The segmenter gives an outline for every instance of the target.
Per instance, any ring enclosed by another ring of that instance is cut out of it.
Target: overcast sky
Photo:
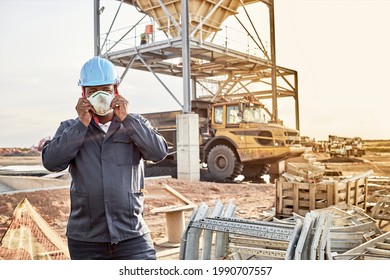
[[[360,136],[366,139],[390,139],[389,90],[387,84],[389,79],[390,49],[389,27],[390,23],[390,1],[360,0],[329,1],[275,0],[277,64],[298,71],[299,85],[300,124],[301,134],[321,140],[332,134],[351,137]],[[61,120],[77,117],[74,107],[81,92],[77,84],[81,66],[93,56],[93,0],[43,0],[0,0],[0,129],[0,147],[30,147],[37,144],[42,137],[53,136]],[[130,111],[139,113],[180,109],[178,105],[151,74],[131,70],[121,85],[121,92],[130,102]],[[108,28],[119,2],[101,0],[101,5],[106,7],[102,17],[102,33]],[[294,126],[294,107],[281,105],[279,116],[288,126]],[[181,84],[168,78],[163,78],[181,101]],[[141,16],[130,8],[128,25],[134,24]]]

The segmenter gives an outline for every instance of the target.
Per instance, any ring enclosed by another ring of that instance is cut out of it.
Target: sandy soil
[[[152,232],[152,236],[158,251],[166,250],[160,244],[167,240],[167,233],[164,213],[152,213],[153,209],[177,203],[176,199],[171,196],[167,196],[163,199],[155,194],[163,191],[164,185],[168,185],[198,206],[202,201],[212,208],[216,200],[220,200],[225,205],[231,200],[236,206],[236,216],[240,218],[258,219],[264,216],[275,204],[275,189],[273,184],[264,184],[248,182],[234,183],[221,183],[201,181],[197,182],[190,182],[167,177],[146,180],[145,218]],[[0,240],[11,221],[14,208],[23,198],[27,198],[42,216],[61,236],[65,238],[65,231],[69,209],[69,189],[59,189],[57,190],[43,190],[11,194],[0,194]],[[329,168],[340,170],[347,174],[358,173],[373,170],[376,176],[390,176],[390,154],[369,154],[358,160],[352,160],[348,162],[340,162],[336,160],[326,163]],[[0,166],[24,164],[40,164],[40,157],[2,157],[0,159]],[[145,172],[155,177],[159,173],[163,175],[170,175],[174,170],[172,166],[167,166],[159,170],[149,170]],[[191,210],[185,212],[185,220],[191,215]],[[319,154],[318,159],[327,159]],[[202,180],[206,177],[202,171],[201,176]],[[302,161],[298,157],[296,161]]]

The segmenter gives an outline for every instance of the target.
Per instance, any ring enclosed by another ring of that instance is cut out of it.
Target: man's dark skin
[[[93,86],[83,87],[84,95],[83,97],[79,98],[78,102],[75,108],[78,114],[80,121],[87,127],[90,123],[93,117],[96,116],[100,123],[104,124],[112,120],[114,116],[117,116],[120,121],[124,120],[128,114],[128,101],[123,97],[121,95],[115,94],[117,90],[117,85],[113,84],[111,85]],[[101,116],[97,115],[93,107],[87,98],[97,91],[104,91],[109,93],[113,95],[114,97],[111,103],[111,107],[113,111],[105,116]]]

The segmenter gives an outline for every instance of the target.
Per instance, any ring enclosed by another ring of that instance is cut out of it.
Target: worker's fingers
[[[93,107],[89,101],[88,99],[84,98],[80,98],[77,103],[76,108],[77,112],[92,112],[94,113],[95,111]]]
[[[119,110],[126,111],[127,114],[128,108],[128,104],[129,104],[127,100],[122,97],[118,96],[116,97],[115,97],[111,103],[111,108],[115,110]]]
[[[92,114],[96,113],[95,112],[94,108],[86,98],[79,98],[79,99],[76,106],[76,110],[80,120],[84,125],[88,126],[92,118]]]
[[[121,120],[122,120],[127,116],[128,112],[128,101],[124,98],[122,96],[118,95],[113,99],[111,104],[111,108],[114,109],[114,114]]]
[[[117,96],[112,100],[111,105],[112,108],[115,109],[115,107],[126,106],[128,106],[128,102],[123,96],[119,95]]]

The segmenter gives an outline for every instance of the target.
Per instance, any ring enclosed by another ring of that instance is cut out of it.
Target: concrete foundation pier
[[[177,140],[177,175],[178,179],[182,179],[192,181],[199,181],[200,179],[199,147],[199,133],[198,114],[189,113],[187,114],[180,114],[176,116],[177,132],[176,138]]]

